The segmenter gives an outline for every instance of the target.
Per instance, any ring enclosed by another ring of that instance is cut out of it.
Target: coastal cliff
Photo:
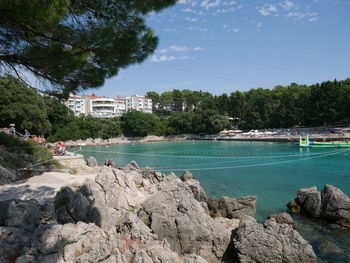
[[[180,179],[174,174],[165,175],[150,168],[140,168],[133,162],[121,169],[104,166],[94,179],[86,179],[82,185],[62,188],[52,203],[41,205],[34,200],[10,200],[0,203],[0,262],[185,262],[189,263],[222,262],[316,262],[316,257],[310,245],[289,224],[280,224],[273,218],[266,221],[264,225],[255,221],[256,197],[252,196],[235,199],[226,197],[220,200],[207,196],[197,180],[187,171]]]

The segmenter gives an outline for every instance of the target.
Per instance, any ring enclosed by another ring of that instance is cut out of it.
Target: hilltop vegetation
[[[294,83],[286,87],[278,86],[271,90],[262,88],[249,90],[245,92],[235,91],[229,95],[225,94],[216,97],[208,92],[182,90],[184,91],[175,90],[161,94],[150,92],[146,95],[154,100],[154,114],[148,114],[136,111],[129,111],[120,118],[106,119],[99,119],[88,116],[75,117],[71,111],[56,98],[39,95],[35,90],[29,89],[13,77],[8,76],[0,78],[0,127],[8,127],[10,123],[15,123],[18,130],[28,129],[33,133],[47,137],[51,141],[77,139],[118,137],[123,134],[130,137],[142,137],[148,135],[172,135],[188,133],[201,133],[214,134],[233,124],[241,129],[280,128],[286,128],[296,126],[314,126],[350,123],[350,78],[343,81],[328,81],[308,86]],[[229,121],[228,117],[232,116],[233,120]]]
[[[162,115],[169,113],[163,109],[171,105],[174,111],[194,112],[198,111],[211,110],[222,116],[229,116],[235,119],[235,123],[238,127],[243,129],[278,128],[287,128],[295,126],[315,126],[350,123],[350,78],[342,81],[326,81],[319,84],[307,85],[301,85],[293,83],[288,86],[276,86],[273,90],[260,88],[243,92],[239,91],[235,91],[230,94],[224,94],[215,96],[208,92],[193,91],[187,90],[180,91],[176,90],[159,94],[152,92],[147,93],[148,97],[153,99],[158,108],[154,108],[155,114]]]

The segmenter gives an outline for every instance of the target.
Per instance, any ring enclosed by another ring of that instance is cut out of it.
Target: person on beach
[[[65,144],[61,141],[59,141],[58,144],[58,155],[63,156],[61,155],[65,155],[66,151],[65,148]]]
[[[16,132],[15,127],[11,127],[9,133],[9,134],[14,135],[16,135]]]

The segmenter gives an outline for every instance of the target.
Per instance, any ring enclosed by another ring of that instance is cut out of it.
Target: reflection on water
[[[263,221],[268,215],[286,210],[286,204],[295,197],[298,189],[315,185],[320,189],[326,184],[331,184],[341,189],[345,194],[350,195],[350,150],[317,148],[313,149],[300,149],[291,143],[239,142],[221,142],[199,141],[194,144],[190,142],[165,143],[126,145],[116,145],[108,147],[85,147],[81,153],[87,158],[93,155],[101,164],[106,159],[113,159],[119,167],[125,165],[132,160],[136,160],[140,166],[148,166],[160,169],[166,174],[174,170],[178,176],[186,169],[190,170],[200,181],[207,193],[218,198],[225,196],[236,198],[246,195],[257,195],[257,219]],[[310,220],[300,216],[295,218],[297,230],[312,244],[321,262],[350,262],[350,230],[341,230],[337,228],[328,227],[318,221]]]

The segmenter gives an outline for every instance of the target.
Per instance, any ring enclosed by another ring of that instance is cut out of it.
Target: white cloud
[[[191,58],[188,56],[182,56],[178,57],[172,56],[163,55],[159,56],[153,55],[150,61],[150,62],[154,63],[161,62],[169,61],[180,60],[186,60]]]
[[[271,13],[276,13],[278,10],[276,5],[270,4],[266,4],[262,7],[258,8],[258,11],[261,15],[266,16],[273,14]]]
[[[185,20],[189,22],[197,22],[198,20],[198,18],[185,17]]]
[[[203,48],[199,46],[197,47],[189,47],[183,46],[174,45],[170,46],[168,48],[159,50],[158,53],[163,53],[161,54],[172,52],[184,52],[199,51],[203,49]]]
[[[236,33],[240,32],[240,28],[237,28],[233,29],[233,32]]]
[[[290,17],[295,19],[293,20],[297,20],[308,19],[309,22],[314,22],[318,20],[318,14],[314,12],[290,12],[285,16]]]
[[[279,3],[280,6],[286,11],[287,11],[293,7],[294,5],[295,4],[291,1],[287,0],[284,1]]]
[[[228,6],[235,5],[238,3],[235,1],[226,1],[228,2],[223,2],[222,6],[223,5],[224,6]]]
[[[203,2],[202,0],[201,6],[205,8],[205,9],[209,9],[211,8],[220,6],[221,0],[209,1],[211,0],[204,0]]]
[[[308,21],[311,22],[316,22],[318,19],[318,17],[311,17],[313,18],[309,18]]]
[[[208,28],[193,27],[189,27],[186,29],[193,31],[207,32],[208,30]]]

